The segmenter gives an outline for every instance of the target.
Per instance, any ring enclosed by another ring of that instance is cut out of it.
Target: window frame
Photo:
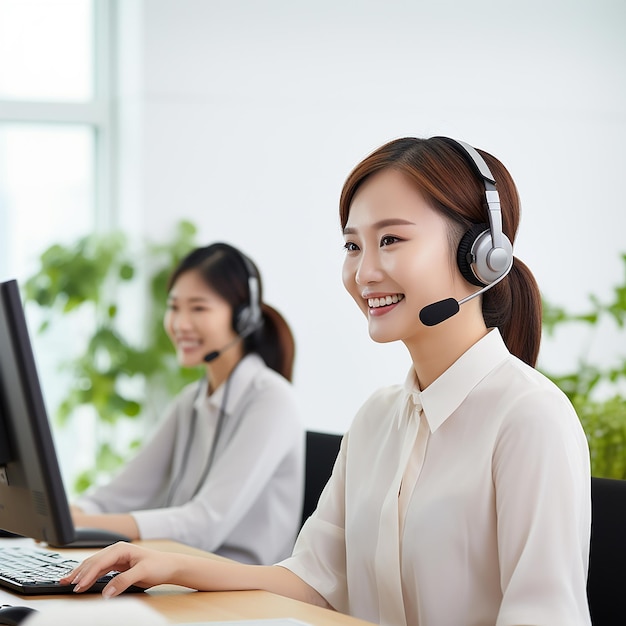
[[[115,31],[112,26],[116,13],[116,0],[92,0],[93,12],[92,18],[93,38],[93,99],[83,102],[0,99],[0,125],[7,123],[16,124],[22,123],[48,125],[62,124],[92,127],[95,147],[93,179],[94,183],[94,223],[98,232],[112,229],[118,220],[114,208],[117,195],[117,182],[113,165],[115,161],[114,157],[117,143],[113,92],[116,42]],[[10,233],[0,233],[0,244],[5,242]]]

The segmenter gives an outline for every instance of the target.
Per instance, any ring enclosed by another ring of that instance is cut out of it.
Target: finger
[[[112,578],[102,590],[102,596],[105,598],[112,598],[122,593],[131,586],[134,585],[142,587],[146,587],[140,583],[141,577],[137,572],[140,566],[136,566],[123,573],[118,574]]]
[[[93,585],[97,579],[113,570],[121,571],[129,568],[132,558],[133,546],[125,542],[121,542],[102,550],[95,555],[86,559],[71,572],[61,580],[61,584],[71,584],[75,585],[74,590],[76,592],[84,591]]]

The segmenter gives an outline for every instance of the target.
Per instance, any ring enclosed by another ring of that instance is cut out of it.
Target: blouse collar
[[[413,367],[409,372],[404,384],[405,411],[399,411],[398,426],[400,427],[403,416],[409,413],[417,413],[421,408],[428,423],[431,433],[435,432],[460,405],[475,387],[499,364],[510,356],[509,352],[502,338],[498,328],[493,328],[487,334],[471,347],[441,375],[422,392],[419,388]]]
[[[264,367],[264,360],[256,353],[248,353],[238,362],[228,379],[221,384],[210,396],[207,396],[208,386],[208,381],[206,377],[201,381],[197,396],[194,405],[197,410],[201,410],[205,407],[212,406],[217,408],[221,407],[226,389],[227,381],[229,386],[228,395],[228,407],[224,408],[228,414],[228,408],[234,406],[258,371]]]

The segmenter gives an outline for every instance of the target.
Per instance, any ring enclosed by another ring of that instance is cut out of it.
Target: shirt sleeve
[[[590,469],[587,442],[578,418],[566,398],[559,392],[543,389],[523,397],[504,422],[494,451],[493,474],[495,484],[499,557],[503,597],[497,622],[498,626],[543,623],[579,625],[590,623],[585,590],[588,564],[590,527]]]
[[[346,457],[349,433],[343,437],[338,455],[330,478],[320,496],[317,508],[305,523],[297,539],[292,556],[277,564],[290,570],[319,593],[334,609],[346,613],[349,609],[349,599],[347,585],[345,527],[345,479]]]
[[[178,415],[183,404],[188,404],[187,393],[183,392],[171,405],[165,417],[153,435],[139,451],[115,476],[110,482],[97,488],[76,500],[75,504],[88,514],[109,513],[127,513],[146,506],[155,500],[160,492],[165,489],[168,483],[177,428]]]
[[[133,512],[143,539],[167,537],[214,552],[222,545],[232,531],[242,520],[264,492],[286,456],[296,448],[303,445],[303,432],[293,392],[289,384],[281,379],[280,384],[261,385],[237,410],[242,415],[227,415],[226,419],[236,421],[238,427],[227,437],[220,438],[212,467],[198,492],[189,502],[178,506]],[[267,519],[251,520],[251,524],[284,524],[285,517],[293,518],[301,509],[302,490],[290,489],[283,499],[267,502]],[[294,466],[290,471],[293,475],[288,480],[293,488],[293,481],[303,481],[303,474]],[[290,520],[285,526],[294,527]]]

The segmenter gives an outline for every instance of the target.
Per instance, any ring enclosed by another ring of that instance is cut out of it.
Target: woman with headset
[[[381,147],[356,166],[345,183],[340,200],[340,219],[345,240],[344,285],[366,317],[371,338],[378,342],[403,341],[413,361],[404,383],[378,390],[363,405],[343,439],[334,470],[315,511],[302,528],[292,556],[273,567],[261,568],[156,552],[120,543],[85,561],[65,580],[79,592],[89,587],[98,576],[114,567],[123,572],[102,591],[106,597],[117,595],[132,583],[145,587],[168,581],[204,590],[260,588],[341,611],[377,623],[394,626],[590,624],[586,590],[590,529],[590,475],[588,447],[580,422],[565,395],[535,368],[541,334],[541,298],[532,273],[511,251],[520,218],[518,194],[507,169],[493,156],[446,137],[397,139]]]
[[[173,402],[159,428],[142,449],[110,483],[79,499],[72,508],[75,525],[117,531],[132,539],[169,538],[244,562],[260,564],[272,563],[289,555],[300,525],[304,478],[304,432],[291,381],[294,354],[294,338],[283,316],[263,301],[260,275],[252,261],[239,250],[222,242],[191,251],[173,272],[169,280],[165,328],[174,345],[181,367],[204,367],[207,375],[199,382],[187,386]]]

